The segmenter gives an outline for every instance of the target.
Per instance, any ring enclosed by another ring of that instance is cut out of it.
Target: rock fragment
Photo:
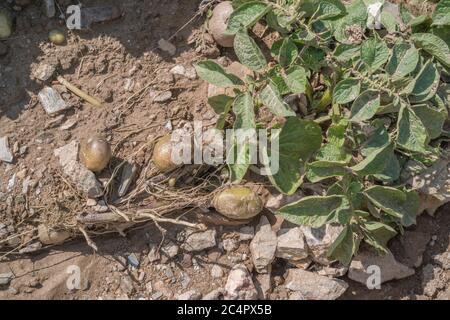
[[[182,248],[187,251],[192,252],[201,251],[216,246],[216,229],[212,229],[202,232],[193,230],[189,230],[186,236],[185,242],[182,244]]]
[[[175,45],[164,39],[160,39],[158,42],[158,45],[161,50],[167,53],[171,56],[174,56],[176,53],[176,49]]]
[[[8,139],[9,138],[5,136],[0,138],[0,161],[3,161],[8,163],[12,163],[14,159],[14,157],[9,147]]]
[[[244,264],[238,264],[230,271],[225,287],[224,300],[253,300],[257,298],[257,291],[255,287],[252,278]]]
[[[285,229],[281,229],[278,233],[277,248],[276,253],[276,257],[294,261],[299,261],[308,257],[308,249],[302,232],[300,228],[296,227],[297,228]]]
[[[380,284],[384,283],[391,280],[397,280],[411,276],[415,273],[414,269],[409,268],[409,267],[398,262],[390,251],[384,255],[380,255],[372,250],[363,250],[355,257],[354,257],[350,265],[348,273],[348,277],[353,280],[366,285],[369,277],[375,273],[371,269],[375,267],[380,269]]]
[[[190,290],[184,293],[179,295],[177,299],[178,300],[200,300],[202,296],[203,295],[196,290]]]
[[[127,162],[126,164],[125,162],[123,169],[122,168],[121,181],[118,189],[118,193],[119,197],[122,197],[127,193],[130,186],[136,174],[137,170],[137,166],[134,164]]]
[[[259,224],[257,227],[257,231],[253,239],[250,244],[250,249],[252,256],[253,261],[256,271],[260,273],[269,273],[271,268],[271,264],[275,257],[275,253],[277,246],[277,238],[276,234],[272,229],[270,224],[268,220],[265,216],[262,216]]]
[[[307,300],[334,300],[340,297],[348,288],[348,284],[342,280],[336,279],[331,279],[327,277],[319,275],[315,273],[299,269],[289,269],[286,277],[285,286],[290,290],[298,292]]]
[[[336,226],[329,224],[327,224],[319,228],[314,228],[306,226],[301,226],[300,228],[303,233],[312,257],[314,261],[320,264],[324,265],[328,265],[332,263],[327,257],[327,251],[330,246],[337,238],[343,229],[343,226]]]
[[[44,63],[42,63],[34,70],[33,74],[34,78],[44,82],[49,80],[50,79],[51,79],[56,71],[56,67],[53,65],[48,64]]]
[[[46,87],[40,91],[38,95],[40,102],[47,114],[51,115],[65,110],[71,107],[64,101],[59,93],[54,89],[50,87]]]

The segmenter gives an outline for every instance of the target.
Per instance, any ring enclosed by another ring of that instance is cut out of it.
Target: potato
[[[152,158],[153,162],[158,169],[158,170],[162,172],[166,172],[172,170],[178,166],[172,162],[172,148],[171,135],[169,134],[160,139],[156,144],[153,151],[153,156]]]
[[[232,1],[225,1],[220,3],[213,9],[211,18],[210,18],[208,26],[210,32],[215,40],[220,46],[225,47],[233,47],[234,39],[234,35],[230,35],[225,33],[230,16],[233,11]]]
[[[8,12],[4,9],[1,9],[0,7],[0,39],[9,37],[12,33],[12,25],[11,18]]]
[[[58,45],[62,45],[65,41],[65,36],[63,32],[55,29],[49,32],[49,39],[53,44]]]
[[[44,225],[39,225],[38,228],[38,233],[39,241],[45,245],[57,244],[61,244],[70,237],[70,233],[66,231],[58,231],[51,229]]]
[[[247,187],[239,186],[233,186],[217,193],[213,200],[213,205],[216,210],[223,215],[231,219],[241,220],[253,218],[259,214],[263,209],[263,203],[261,199],[254,191]]]
[[[80,149],[80,159],[84,166],[89,170],[95,172],[100,172],[106,167],[110,160],[112,155],[111,147],[107,141],[101,137],[94,137],[88,139],[86,143],[83,143]]]

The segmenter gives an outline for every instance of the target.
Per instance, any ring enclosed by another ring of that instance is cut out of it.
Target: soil
[[[7,226],[9,234],[22,234],[15,246],[25,247],[34,240],[36,225],[42,222],[49,224],[73,223],[73,215],[86,209],[86,200],[65,180],[58,162],[53,154],[54,150],[74,140],[81,141],[96,134],[103,134],[112,145],[115,157],[100,178],[106,180],[116,165],[142,144],[167,132],[167,122],[171,121],[172,127],[182,126],[185,121],[200,120],[213,124],[216,116],[207,103],[207,85],[201,80],[170,76],[169,70],[176,65],[188,67],[205,56],[216,57],[220,54],[235,59],[229,50],[218,51],[214,46],[199,48],[189,40],[201,34],[205,17],[197,16],[200,1],[149,0],[145,1],[82,0],[84,6],[105,5],[118,5],[123,13],[122,17],[113,21],[94,25],[88,30],[71,32],[56,18],[48,19],[36,3],[28,5],[15,12],[15,30],[12,37],[0,42],[7,47],[8,53],[0,58],[0,137],[8,136],[16,160],[11,164],[0,163],[0,223]],[[182,226],[160,224],[167,231],[163,240],[160,228],[150,223],[121,236],[118,232],[94,237],[100,251],[94,252],[81,237],[62,245],[49,247],[30,254],[19,254],[15,251],[6,256],[9,249],[0,247],[0,273],[13,272],[14,278],[8,288],[0,288],[0,299],[173,299],[183,292],[195,289],[204,295],[224,285],[230,268],[239,261],[250,265],[249,241],[240,242],[238,248],[228,253],[223,249],[223,239],[236,238],[239,227],[217,227],[219,247],[195,254],[180,251],[174,258],[164,257],[158,262],[149,262],[149,244],[157,246],[165,240],[180,244],[180,234],[184,232]],[[413,229],[428,234],[432,239],[414,276],[382,285],[381,290],[370,290],[344,277],[350,286],[342,299],[449,299],[449,271],[436,257],[449,254],[450,205],[440,209],[435,217],[422,215]],[[58,74],[84,91],[106,102],[100,109],[87,104],[55,82],[53,84],[72,107],[60,117],[49,116],[38,101],[37,94],[46,85],[32,77],[38,66],[45,63],[58,65]],[[272,299],[286,299],[288,295],[279,285],[286,266],[281,261],[275,263]],[[424,267],[438,271],[442,279],[432,284],[437,288],[430,297],[423,292],[428,280],[424,278]],[[67,44],[56,46],[47,42],[48,32],[58,27],[67,33]],[[69,290],[67,284],[73,266],[79,266],[81,273],[80,290]],[[154,91],[170,90],[173,96],[169,101],[154,103],[146,87]],[[176,47],[176,53],[173,57],[158,48],[158,40],[171,38]],[[209,271],[214,264],[221,265],[224,275],[213,279]],[[22,193],[22,183],[27,177],[34,182],[27,193]],[[126,265],[131,253],[140,262],[137,268]],[[76,124],[68,130],[61,130],[61,124],[72,119]],[[144,163],[147,155],[140,153],[135,161]],[[71,1],[59,1],[63,8]],[[179,31],[193,17],[189,25]],[[15,174],[14,186],[10,183]]]

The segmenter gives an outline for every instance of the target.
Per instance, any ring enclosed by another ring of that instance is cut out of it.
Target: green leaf
[[[386,160],[390,154],[392,154],[394,148],[392,142],[378,149],[368,155],[365,159],[356,165],[351,168],[354,172],[361,176],[372,175],[381,173],[385,169],[386,165]]]
[[[228,21],[226,32],[230,34],[236,34],[242,28],[246,29],[253,25],[263,17],[266,13],[270,11],[271,6],[267,4],[260,1],[249,1],[238,7],[231,15]]]
[[[327,256],[332,259],[338,260],[342,264],[347,267],[351,262],[354,255],[358,252],[361,239],[358,237],[357,233],[353,231],[352,225],[347,225],[342,231],[333,243],[329,248],[327,252]]]
[[[279,133],[274,134],[271,139],[273,144],[275,139],[278,139],[279,147],[278,154],[272,156],[278,156],[279,162],[278,172],[271,175],[270,168],[266,166],[269,175],[269,179],[276,188],[281,192],[288,195],[293,194],[301,184],[301,170],[305,163],[311,156],[315,152],[319,149],[322,141],[322,136],[321,127],[313,121],[299,119],[295,117],[289,117]]]
[[[240,30],[242,31],[237,32],[234,40],[234,48],[236,55],[242,64],[246,65],[246,66],[255,71],[259,71],[267,66],[267,62],[263,54],[260,49],[257,45],[255,41],[251,38],[245,30]]]
[[[363,34],[366,27],[367,15],[367,8],[362,0],[356,0],[358,1],[353,1],[351,5],[345,7],[348,14],[339,19],[333,20],[332,21],[334,31],[334,35],[337,41],[344,43],[350,44],[349,34],[347,32],[347,27],[360,27]]]
[[[280,48],[279,53],[279,62],[281,66],[285,67],[289,66],[294,62],[298,55],[298,49],[294,42],[288,38],[284,38],[284,39]]]
[[[449,26],[450,24],[450,0],[440,0],[436,7],[434,12],[433,15],[433,21],[432,25],[435,26]]]
[[[342,15],[346,13],[346,9],[342,2],[338,0],[321,0],[323,1],[318,1],[319,9],[318,7],[318,12],[316,18],[319,20],[324,20],[337,17]]]
[[[290,89],[292,93],[296,94],[300,94],[305,92],[308,81],[306,72],[304,68],[300,66],[294,65],[287,70],[284,78],[285,82]]]
[[[411,38],[417,47],[421,48],[433,56],[442,63],[445,67],[450,68],[450,50],[448,44],[443,40],[437,36],[430,33],[416,33],[411,36]]]
[[[351,61],[358,58],[362,52],[361,48],[359,45],[351,44],[338,44],[333,54],[334,58],[336,58],[339,62],[343,63]]]
[[[196,71],[200,78],[216,86],[221,87],[230,87],[234,86],[243,85],[243,82],[239,78],[232,74],[226,72],[221,66],[214,62],[210,60],[206,60],[195,64]]]
[[[388,32],[389,33],[393,33],[396,31],[397,27],[397,22],[394,16],[389,12],[383,9],[381,13],[381,22]]]
[[[381,41],[375,38],[371,38],[365,41],[364,41],[361,47],[361,60],[367,67],[371,72],[375,71],[384,65],[387,61],[389,57],[390,53],[389,49],[384,41]]]
[[[252,160],[250,152],[251,150],[249,141],[245,141],[245,143],[238,143],[238,138],[236,135],[236,129],[255,129],[256,126],[255,121],[254,107],[252,98],[249,93],[242,93],[235,98],[233,105],[233,111],[236,115],[236,119],[234,125],[234,131],[232,148],[227,155],[227,161],[230,171],[232,181],[237,182],[241,181],[248,169]]]
[[[412,106],[412,109],[416,115],[421,121],[425,127],[430,138],[431,139],[435,139],[439,137],[442,133],[443,127],[447,117],[445,113],[429,106],[425,104],[421,104],[423,105],[418,105]]]
[[[333,97],[334,103],[345,104],[350,102],[356,99],[360,92],[360,81],[355,78],[348,78],[339,82],[334,89],[333,93]]]
[[[397,144],[403,148],[410,151],[421,153],[426,153],[429,140],[428,134],[425,127],[419,117],[409,108],[403,104],[401,107],[397,124]]]
[[[416,48],[408,43],[403,42],[399,42],[394,45],[392,54],[390,60],[386,66],[386,70],[394,79],[400,79],[414,71],[419,61],[419,54]]]
[[[376,130],[372,132],[368,139],[365,142],[361,149],[361,153],[363,156],[367,156],[385,146],[390,142],[389,134],[388,133],[384,126],[379,126]]]
[[[209,104],[217,114],[220,114],[224,112],[228,104],[233,103],[231,102],[235,99],[231,97],[224,94],[219,94],[221,95],[213,96],[207,99]]]
[[[386,251],[388,241],[394,237],[397,233],[395,229],[388,225],[380,222],[374,221],[367,221],[363,223],[363,228],[365,232],[365,236],[364,241],[373,247],[377,250],[383,252],[388,252]]]
[[[375,178],[384,182],[390,183],[397,180],[400,176],[401,170],[400,163],[397,157],[393,151],[389,156],[388,154],[386,161],[386,165],[382,172],[378,174],[375,174],[374,177]]]
[[[259,97],[264,105],[276,116],[284,117],[295,116],[295,112],[284,102],[276,86],[270,81],[265,88],[260,92]]]
[[[311,183],[316,183],[322,180],[327,179],[332,177],[343,176],[347,173],[347,169],[343,166],[342,162],[318,161],[307,164],[307,172],[306,176]]]
[[[400,219],[400,220],[404,226],[409,226],[415,222],[415,218],[418,212],[420,200],[418,194],[413,191],[407,191],[405,192],[395,188],[380,186],[373,186],[365,191],[366,196],[374,205],[393,217]]]
[[[436,93],[439,85],[440,75],[438,71],[432,61],[428,61],[424,66],[415,80],[415,84],[412,90],[411,95],[409,98],[410,102],[415,103],[424,102],[432,98]]]
[[[327,142],[319,151],[316,157],[318,161],[340,162],[338,163],[346,164],[350,161],[352,157],[350,153],[348,153],[345,147],[345,133],[347,129],[348,125],[348,120],[342,120],[337,123],[333,123],[329,128],[327,134]]]
[[[349,204],[347,199],[342,196],[327,196],[323,197],[319,196],[308,196],[310,197],[305,197],[296,202],[287,205],[279,209],[276,213],[282,216],[288,221],[295,224],[309,226],[317,228],[327,223],[336,222],[341,212],[349,209]]]
[[[360,95],[353,103],[351,109],[351,120],[358,122],[365,121],[371,119],[377,112],[380,105],[380,95],[379,91],[367,90]]]

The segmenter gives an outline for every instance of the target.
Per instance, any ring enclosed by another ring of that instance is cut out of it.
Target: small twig
[[[102,103],[97,99],[89,95],[76,87],[60,76],[59,77],[58,75],[57,80],[68,89],[78,96],[86,101],[92,105],[97,107],[101,107]]]
[[[85,228],[80,226],[79,229],[82,234],[83,234],[88,245],[96,252],[98,251],[98,247],[96,245],[92,240],[85,229]]]

